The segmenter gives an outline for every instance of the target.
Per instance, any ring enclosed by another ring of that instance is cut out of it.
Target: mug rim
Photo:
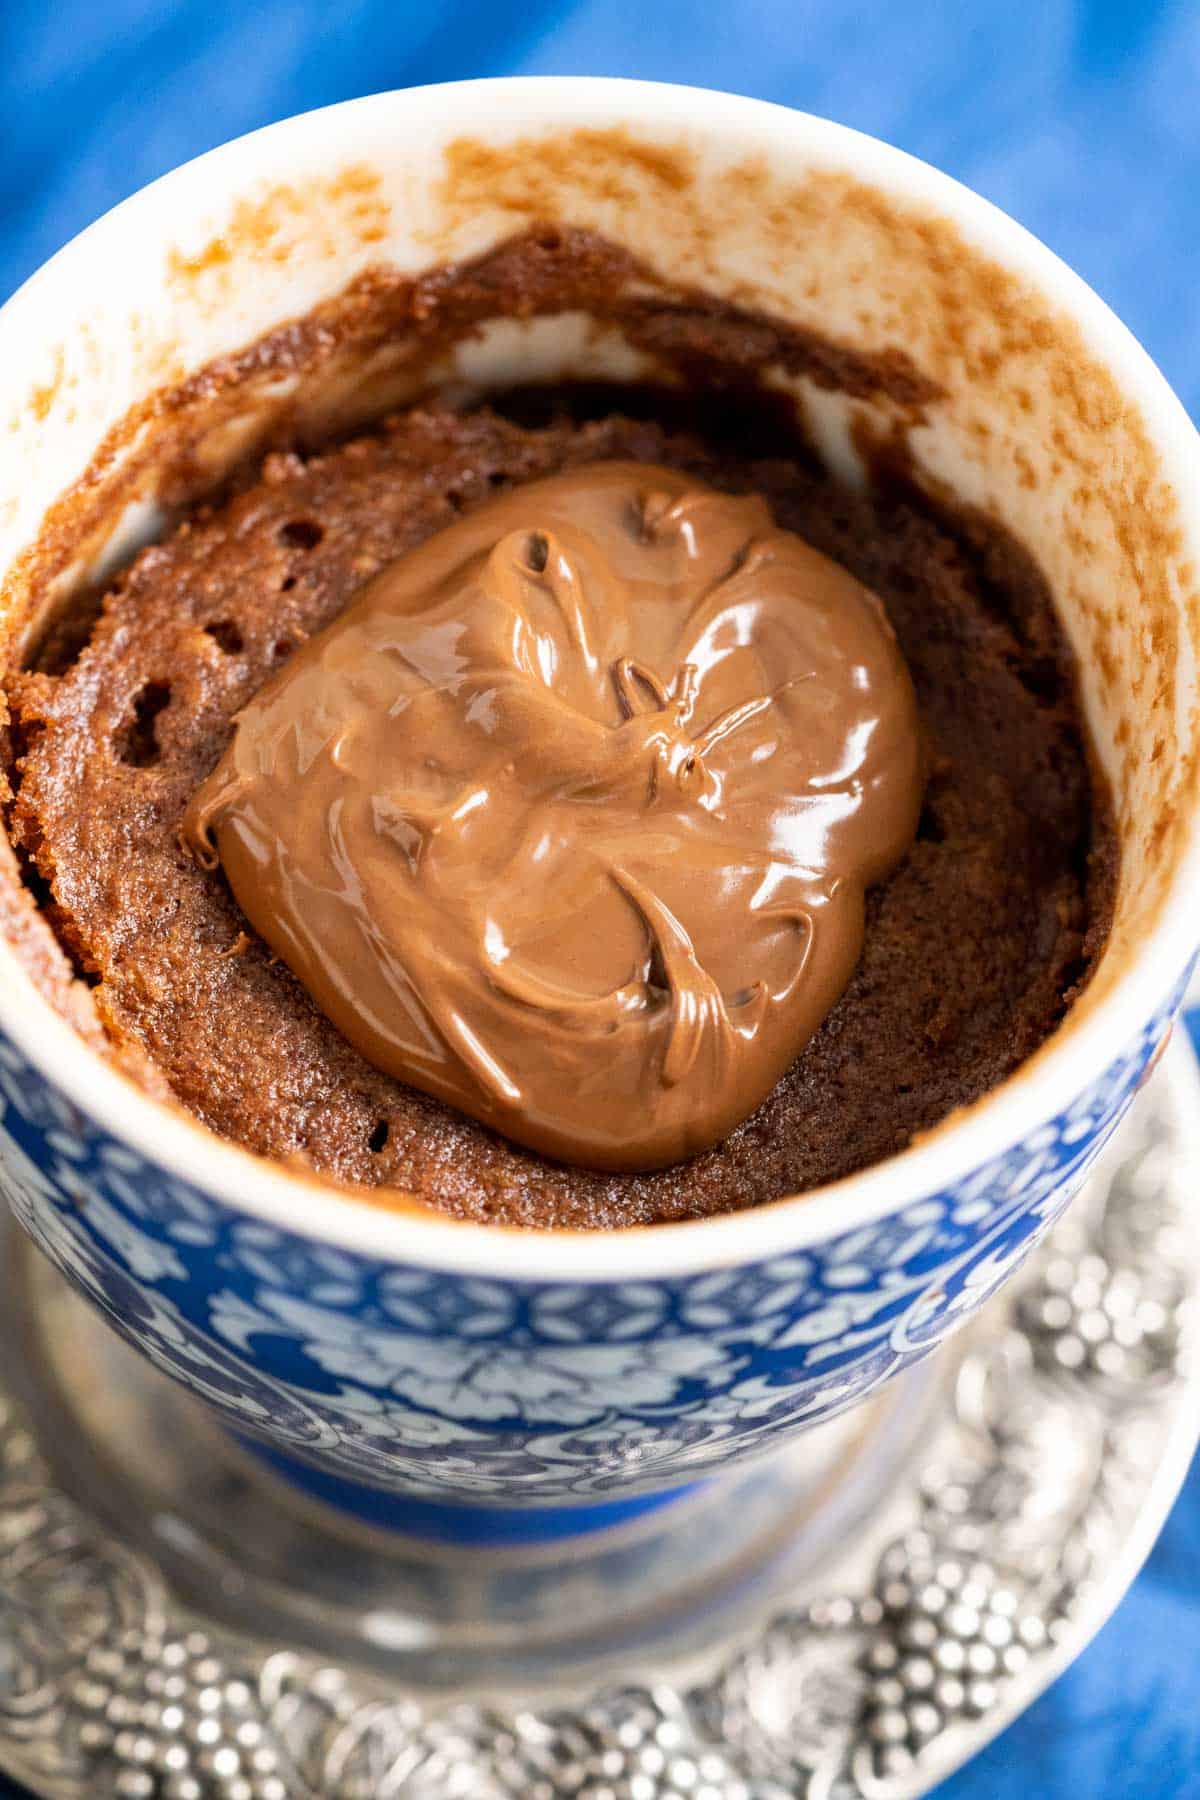
[[[1200,797],[1193,795],[1186,811],[1185,840],[1151,930],[1101,999],[1077,1022],[1069,1016],[1036,1052],[994,1089],[896,1154],[829,1184],[714,1217],[600,1231],[527,1229],[462,1221],[418,1205],[389,1205],[360,1192],[297,1173],[220,1138],[191,1117],[143,1092],[91,1047],[36,989],[9,940],[0,937],[0,1025],[48,1082],[105,1130],[165,1171],[237,1211],[292,1233],[388,1262],[529,1282],[667,1279],[786,1255],[856,1230],[952,1186],[1070,1107],[1138,1034],[1184,972],[1200,935],[1194,915],[1200,890]],[[463,118],[478,133],[497,121],[527,132],[599,123],[635,126],[639,117],[697,130],[710,142],[735,138],[743,151],[785,139],[808,156],[947,218],[969,240],[1032,283],[1072,319],[1141,414],[1186,522],[1200,538],[1200,436],[1154,361],[1095,292],[1031,232],[958,181],[894,146],[843,125],[775,103],[698,87],[606,77],[525,76],[486,78],[387,91],[298,114],[223,144],[165,174],[100,217],[41,266],[0,309],[0,334],[38,332],[42,296],[61,281],[73,282],[107,237],[158,215],[169,191],[207,187],[212,174],[241,164],[260,142],[339,133],[348,122],[364,130],[402,110],[410,130],[470,101]]]

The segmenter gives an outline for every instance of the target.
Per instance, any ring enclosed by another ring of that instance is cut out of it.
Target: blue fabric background
[[[1134,329],[1197,417],[1200,410],[1200,12],[1194,0],[908,0],[497,0],[271,0],[215,6],[203,0],[0,0],[0,297],[98,213],[187,157],[278,117],[370,91],[466,76],[518,73],[618,74],[725,87],[822,113],[890,140],[953,173],[1015,215],[1075,266]],[[1113,1621],[1055,1689],[940,1793],[947,1800],[1191,1800],[1200,1793],[1200,1464],[1146,1569]]]

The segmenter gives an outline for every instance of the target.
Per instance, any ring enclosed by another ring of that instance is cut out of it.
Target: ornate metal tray
[[[627,1800],[904,1800],[926,1792],[1020,1712],[1076,1656],[1117,1602],[1152,1544],[1194,1450],[1200,1416],[1200,1215],[1191,1203],[1200,1166],[1200,1081],[1190,1047],[1177,1040],[1070,1215],[975,1325],[940,1354],[931,1428],[908,1433],[898,1459],[893,1421],[888,1478],[815,1556],[792,1557],[790,1580],[749,1582],[742,1614],[726,1608],[713,1630],[631,1651],[618,1677],[577,1668],[531,1692],[431,1690],[351,1655],[329,1655],[329,1635],[275,1601],[256,1615],[241,1572],[238,1629],[223,1598],[234,1572],[211,1566],[205,1581],[177,1579],[190,1554],[152,1513],[123,1527],[98,1458],[63,1453],[63,1413],[37,1399],[51,1325],[77,1304],[7,1230],[0,1257],[0,1770],[53,1800]],[[93,1368],[82,1420],[131,1403],[130,1394],[106,1396]],[[271,1516],[273,1494],[242,1517]]]

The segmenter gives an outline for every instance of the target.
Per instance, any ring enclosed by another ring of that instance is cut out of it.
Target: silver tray
[[[61,1348],[67,1324],[89,1342],[100,1328],[7,1226],[0,1251],[0,1768],[47,1800],[786,1800],[906,1800],[927,1792],[1020,1713],[1084,1647],[1119,1600],[1150,1548],[1190,1462],[1200,1419],[1200,1225],[1191,1201],[1200,1167],[1200,1076],[1180,1033],[1079,1202],[993,1305],[873,1422],[849,1463],[840,1437],[813,1433],[805,1465],[822,1471],[821,1499],[794,1510],[792,1554],[774,1558],[700,1619],[627,1644],[618,1673],[582,1662],[519,1692],[498,1680],[434,1687],[412,1678],[421,1658],[361,1658],[295,1593],[255,1588],[260,1521],[283,1520],[291,1503],[275,1480],[236,1469],[243,1546],[213,1534],[195,1473],[240,1455],[200,1440],[190,1403],[105,1340],[65,1396]],[[177,1445],[172,1505],[141,1471],[139,1421],[156,1419],[155,1481],[166,1480],[162,1443]],[[282,1538],[318,1559],[335,1528],[302,1504]],[[400,1566],[386,1545],[355,1548],[367,1575]],[[925,1421],[897,1437],[896,1412]],[[228,1469],[207,1497],[234,1492]],[[872,1497],[854,1507],[838,1481]],[[553,1601],[555,1572],[536,1574]]]

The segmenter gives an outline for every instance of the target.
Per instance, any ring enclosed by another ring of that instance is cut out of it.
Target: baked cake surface
[[[92,987],[91,1002],[115,1054],[223,1135],[270,1157],[376,1191],[404,1190],[456,1216],[528,1226],[611,1227],[735,1211],[836,1178],[883,1158],[1002,1079],[1053,1030],[1103,944],[1116,874],[1112,831],[1091,783],[1067,654],[1043,580],[1014,543],[970,518],[938,518],[924,502],[896,493],[863,500],[833,483],[794,441],[638,395],[515,398],[499,411],[411,410],[369,435],[316,455],[275,453],[222,504],[198,509],[116,581],[82,649],[66,633],[7,683],[13,747],[11,833],[60,941]],[[761,492],[779,522],[846,566],[883,600],[914,678],[931,769],[918,839],[900,869],[869,894],[865,949],[847,992],[769,1098],[721,1144],[688,1163],[647,1175],[603,1174],[548,1162],[380,1073],[356,1053],[248,928],[219,872],[200,869],[179,842],[184,808],[227,744],[234,716],[299,643],[331,621],[371,575],[499,489],[605,457],[664,463],[731,491]]]

